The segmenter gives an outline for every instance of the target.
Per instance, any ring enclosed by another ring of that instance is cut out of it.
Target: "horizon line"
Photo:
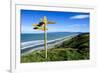
[[[72,32],[75,33],[91,33],[89,32]],[[31,33],[20,33],[23,34],[35,34],[35,32],[33,33],[29,32]],[[54,32],[46,32],[49,33],[56,33]],[[60,32],[65,32],[65,31],[57,31]],[[43,32],[38,32],[39,33],[45,33]],[[66,31],[66,33],[67,32],[69,31]],[[71,33],[71,32],[70,31],[70,33]],[[36,33],[37,33],[37,32],[36,32]]]

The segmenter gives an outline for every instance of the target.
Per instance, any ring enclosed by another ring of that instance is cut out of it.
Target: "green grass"
[[[22,56],[21,57],[21,61],[22,63],[39,62],[54,61],[62,61],[77,60],[85,60],[89,59],[89,34],[87,33],[83,34],[80,34],[77,36],[67,41],[65,41],[60,45],[55,45],[55,47],[51,49],[48,49],[48,56],[46,60],[45,57],[45,50],[43,50],[33,51],[32,53]]]

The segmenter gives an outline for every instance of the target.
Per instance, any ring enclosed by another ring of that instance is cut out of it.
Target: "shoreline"
[[[35,44],[34,46],[32,41],[28,42],[25,43],[24,42],[24,47],[22,48],[21,46],[21,55],[25,55],[37,50],[43,50],[44,48],[44,41],[43,40],[39,42],[41,43],[35,43]],[[73,34],[75,35],[70,35],[62,38],[54,39],[56,40],[51,40],[47,42],[48,49],[50,49],[54,47],[55,45],[59,45],[60,44],[64,41],[66,41],[76,36],[77,35],[79,34]],[[28,43],[28,47],[27,44],[27,43]],[[36,42],[35,40],[34,42]]]

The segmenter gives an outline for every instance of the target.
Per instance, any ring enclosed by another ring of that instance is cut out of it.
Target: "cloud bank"
[[[72,19],[81,19],[88,18],[90,16],[88,15],[76,15],[69,18]]]

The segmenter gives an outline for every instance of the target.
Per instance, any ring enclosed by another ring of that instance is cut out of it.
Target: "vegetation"
[[[80,34],[76,36],[69,40],[65,41],[60,45],[55,45],[55,47],[51,49],[48,49],[48,57],[49,58],[45,59],[45,50],[43,50],[33,51],[32,53],[25,55],[21,56],[21,62],[24,63],[28,62],[26,63],[31,62],[37,62],[52,61],[61,61],[76,60],[85,60],[89,59],[89,33],[84,33]]]

